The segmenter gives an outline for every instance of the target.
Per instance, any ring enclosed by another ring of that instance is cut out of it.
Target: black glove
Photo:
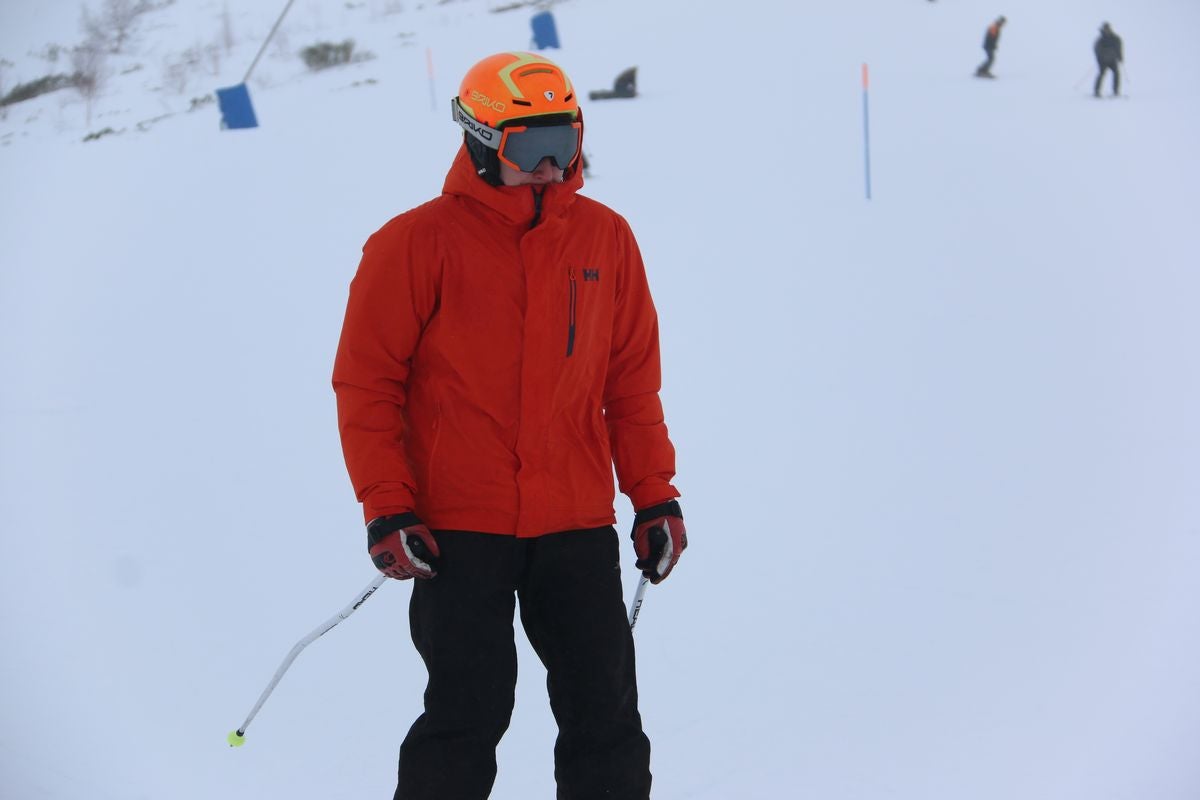
[[[367,525],[369,553],[375,566],[386,576],[399,580],[414,578],[432,579],[437,573],[439,549],[434,536],[414,512],[376,518]]]
[[[687,545],[687,538],[681,510],[677,501],[671,500],[637,512],[631,534],[637,559],[636,565],[653,584],[658,584],[669,575]]]

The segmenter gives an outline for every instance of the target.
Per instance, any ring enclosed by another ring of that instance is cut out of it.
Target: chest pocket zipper
[[[568,333],[566,355],[568,357],[572,356],[574,349],[576,330],[577,286],[573,268],[569,269],[569,304]]]

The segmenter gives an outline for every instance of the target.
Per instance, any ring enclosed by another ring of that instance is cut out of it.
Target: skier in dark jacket
[[[989,25],[985,33],[983,48],[987,56],[986,60],[976,70],[976,77],[992,78],[991,69],[994,62],[995,55],[1001,31],[1006,22],[1005,16],[999,16],[994,22]]]
[[[1094,45],[1094,51],[1099,67],[1099,72],[1094,87],[1094,97],[1101,97],[1101,88],[1107,70],[1112,70],[1113,97],[1119,95],[1120,79],[1119,64],[1123,62],[1123,44],[1121,39],[1111,28],[1108,22],[1104,22],[1100,29],[1100,34]]]

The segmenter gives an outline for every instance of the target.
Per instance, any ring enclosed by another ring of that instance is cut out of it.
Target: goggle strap
[[[502,132],[476,120],[463,109],[456,96],[452,100],[452,119],[469,134],[485,146],[494,150],[499,150]]]

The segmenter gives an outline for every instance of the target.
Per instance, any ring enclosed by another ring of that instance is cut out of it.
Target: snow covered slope
[[[655,798],[869,800],[1192,800],[1200,794],[1200,627],[1200,370],[1195,243],[1200,125],[1195,0],[1008,0],[1002,8],[942,0],[751,3],[714,11],[684,0],[570,0],[553,6],[564,48],[551,53],[586,91],[637,64],[641,98],[585,106],[594,177],[583,191],[626,215],[640,239],[661,315],[667,418],[676,444],[691,546],[671,580],[649,592],[637,631],[642,712],[654,746]],[[388,584],[352,618],[302,654],[236,751],[224,744],[290,646],[372,579],[359,512],[341,463],[329,376],[346,295],[363,240],[388,219],[436,194],[459,139],[445,107],[466,67],[487,53],[529,46],[531,5],[496,14],[487,0],[297,2],[250,84],[262,128],[222,132],[207,93],[240,80],[283,2],[229,3],[233,44],[224,49],[225,3],[179,0],[149,13],[91,109],[68,90],[10,107],[0,121],[0,523],[0,795],[24,800],[390,797],[399,742],[418,711],[424,671],[406,636],[406,585]],[[517,712],[500,752],[499,800],[551,797],[553,726],[536,657],[523,647]],[[4,89],[57,68],[29,52],[79,40],[77,2],[0,4]],[[1128,100],[1091,99],[1091,41],[1105,19],[1126,39]],[[351,38],[374,58],[314,75],[295,54],[302,46]],[[999,12],[1008,16],[991,83],[971,79],[985,25]],[[873,200],[864,200],[860,65],[870,62]],[[632,516],[618,499],[623,534]]]

